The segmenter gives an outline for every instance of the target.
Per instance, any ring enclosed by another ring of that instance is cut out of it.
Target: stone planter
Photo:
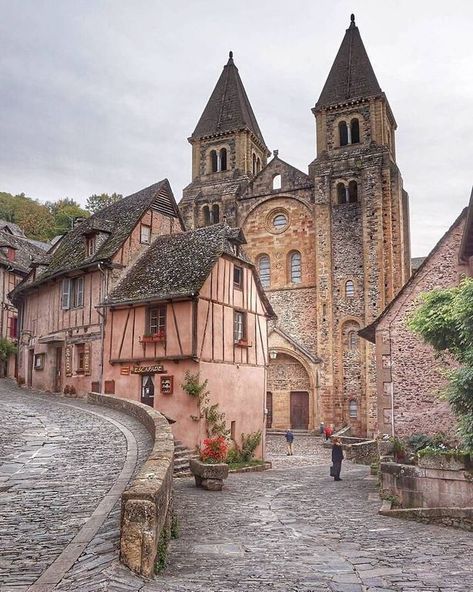
[[[229,468],[226,463],[209,464],[196,459],[190,459],[189,463],[190,465],[190,469],[195,478],[196,487],[201,487],[207,490],[216,491],[220,491],[223,486],[223,482],[228,476]]]
[[[469,469],[471,465],[470,456],[469,454],[457,454],[446,452],[441,454],[421,455],[418,458],[418,466],[422,468],[431,469],[455,471]]]

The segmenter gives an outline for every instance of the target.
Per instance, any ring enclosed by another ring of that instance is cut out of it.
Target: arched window
[[[261,162],[259,156],[257,159],[256,165],[256,169],[257,173],[259,173],[261,169]]]
[[[217,152],[214,150],[213,149],[210,153],[211,167],[211,171],[213,172],[217,172],[218,170],[218,163]]]
[[[356,400],[353,399],[349,401],[349,417],[352,418],[357,418],[358,412],[358,405]]]
[[[273,177],[273,190],[277,189],[281,189],[281,176],[282,175],[278,174]]]
[[[355,289],[354,282],[350,280],[348,280],[345,285],[345,296],[348,298],[353,298],[355,295]]]
[[[348,202],[350,203],[354,203],[358,201],[358,195],[357,182],[353,180],[349,182],[348,187]]]
[[[348,332],[347,339],[348,349],[350,350],[354,350],[358,349],[358,336],[356,332],[357,331],[352,330]]]
[[[211,211],[212,217],[212,223],[217,224],[215,223],[219,223],[220,216],[219,215],[219,206],[218,204],[214,204],[213,206],[212,204],[212,213]]]
[[[264,288],[270,288],[270,260],[268,255],[264,254],[258,257],[258,270],[260,278],[261,283]]]
[[[227,149],[223,147],[220,151],[219,155],[220,159],[220,171],[226,171],[227,169]]]
[[[360,141],[360,136],[359,121],[357,118],[353,118],[355,119],[352,119],[350,124],[351,132],[351,142],[352,144],[359,143]]]
[[[337,184],[337,203],[339,204],[343,204],[347,202],[346,188],[344,184],[340,182],[340,183]]]
[[[256,156],[253,152],[252,161],[252,169],[254,176],[256,173]]]
[[[290,266],[290,281],[293,283],[300,283],[302,279],[301,256],[300,252],[295,251],[290,254],[289,262]]]
[[[205,205],[203,208],[203,213],[204,225],[207,226],[210,224],[210,210],[208,205]]]
[[[348,144],[348,131],[347,124],[345,121],[341,121],[338,125],[339,131],[339,144],[340,146],[344,146]]]

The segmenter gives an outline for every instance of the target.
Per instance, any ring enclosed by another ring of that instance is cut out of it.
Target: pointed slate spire
[[[246,128],[253,132],[265,146],[266,146],[236,66],[233,60],[233,52],[230,51],[228,60],[207,104],[191,137],[195,139],[225,132],[240,130]]]
[[[350,26],[346,31],[345,35],[315,108],[323,107],[357,98],[364,98],[378,95],[382,92],[362,41],[359,30],[355,23],[355,18],[352,13]]]

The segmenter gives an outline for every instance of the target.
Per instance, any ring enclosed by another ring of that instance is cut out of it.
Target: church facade
[[[320,423],[351,426],[355,434],[370,434],[377,431],[375,358],[372,345],[359,339],[358,330],[375,320],[410,277],[409,211],[408,200],[396,162],[395,137],[396,123],[388,101],[378,83],[353,16],[321,93],[313,109],[317,133],[316,154],[306,174],[282,160],[276,150],[272,155],[267,147],[231,54],[190,140],[192,147],[192,181],[185,189],[179,206],[188,229],[225,221],[231,226],[241,227],[247,239],[246,253],[258,268],[260,280],[278,317],[270,329],[267,386],[267,426],[275,428],[316,429]]]

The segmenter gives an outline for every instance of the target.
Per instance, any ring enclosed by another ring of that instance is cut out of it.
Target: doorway
[[[154,385],[154,380],[152,375],[142,375],[141,392],[141,402],[154,408],[154,394],[155,390]]]
[[[28,352],[28,357],[27,378],[27,385],[30,389],[32,386],[33,373],[34,355],[34,349],[29,349]]]
[[[266,408],[267,412],[266,423],[266,428],[272,428],[273,409],[272,392],[267,392],[266,395]]]
[[[54,392],[59,393],[57,392],[62,392],[62,347],[56,347],[55,356],[54,380]]]
[[[290,413],[291,429],[302,429],[307,430],[309,425],[309,393],[307,392],[292,391],[290,394]]]

